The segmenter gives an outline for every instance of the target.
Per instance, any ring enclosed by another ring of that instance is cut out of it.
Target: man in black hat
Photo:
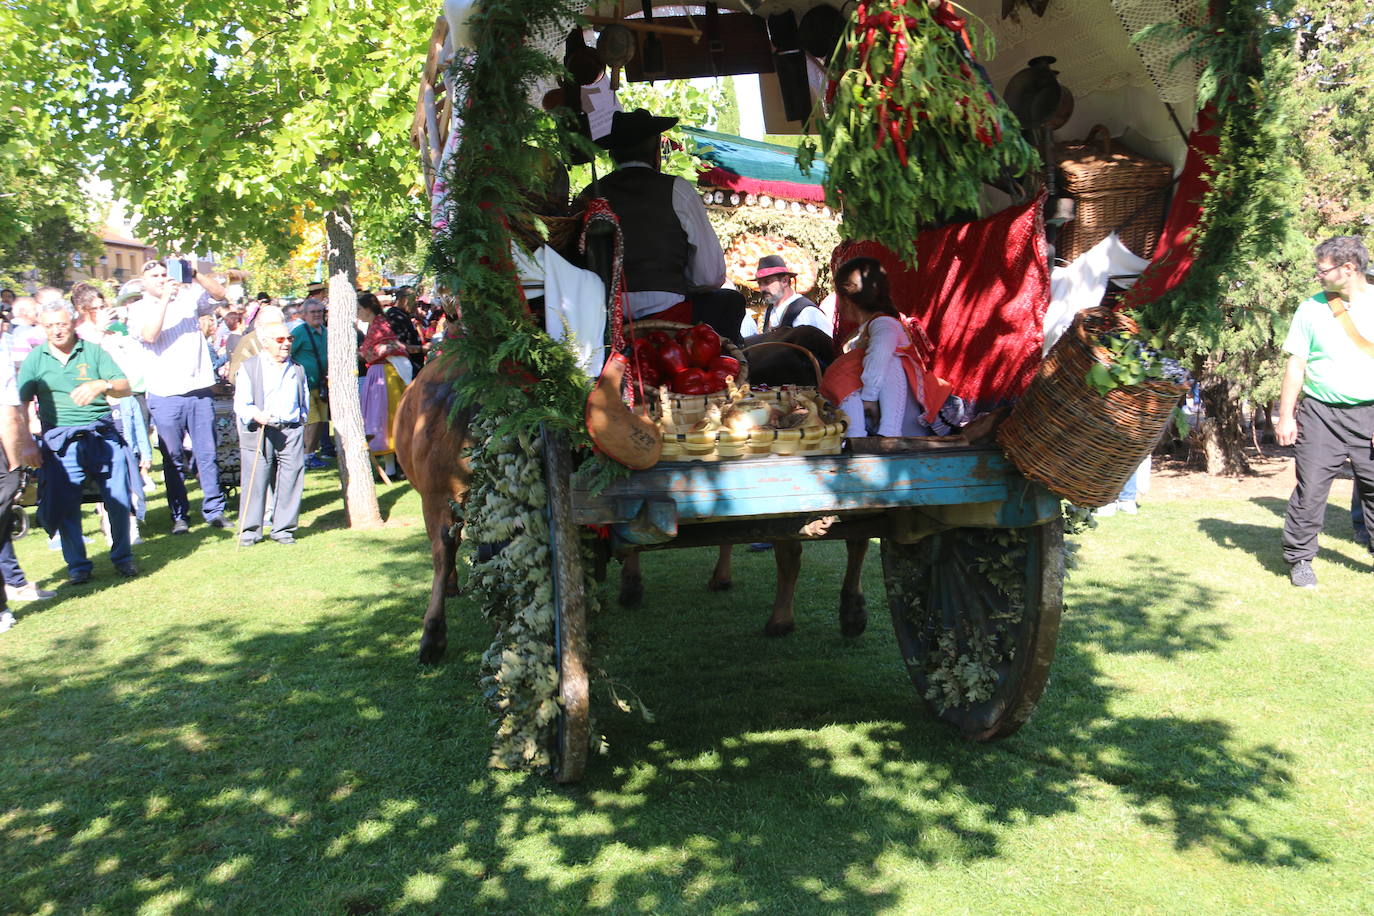
[[[628,309],[633,320],[649,318],[683,322],[703,322],[713,327],[718,333],[737,342],[745,307],[743,297],[735,290],[721,289],[726,277],[724,256],[701,199],[691,184],[682,179],[661,173],[661,133],[677,123],[678,118],[654,116],[642,108],[630,112],[618,111],[613,115],[611,132],[596,141],[616,162],[616,170],[582,192],[581,201],[604,196],[618,217],[624,240],[624,271]]]
[[[765,333],[781,328],[808,326],[818,329],[829,336],[832,330],[832,323],[815,303],[796,291],[794,285],[796,273],[788,267],[781,255],[768,255],[759,260],[755,276],[759,288],[767,304],[756,333]]]

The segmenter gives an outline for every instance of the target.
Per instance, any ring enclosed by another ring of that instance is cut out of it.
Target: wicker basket
[[[1022,474],[1077,505],[1096,508],[1114,501],[1135,469],[1152,450],[1185,388],[1181,385],[1160,380],[1114,389],[1102,396],[1085,381],[1093,362],[1109,362],[1110,354],[1097,343],[1102,335],[1113,332],[1138,333],[1137,325],[1124,314],[1100,308],[1082,311],[1044,360],[1037,375],[997,432],[996,439]]]
[[[1071,262],[1115,230],[1129,250],[1144,258],[1152,257],[1159,240],[1165,219],[1173,173],[1170,165],[1143,156],[1113,141],[1105,127],[1097,124],[1083,142],[1058,144],[1056,151],[1062,188],[1076,200],[1076,217],[1062,227],[1057,240],[1057,256]]]

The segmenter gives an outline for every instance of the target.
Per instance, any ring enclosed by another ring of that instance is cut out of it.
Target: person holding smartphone
[[[186,534],[190,526],[190,505],[185,481],[187,462],[184,441],[189,434],[203,496],[201,511],[206,522],[213,527],[226,528],[225,497],[219,482],[214,425],[214,404],[211,391],[216,379],[210,353],[200,328],[199,317],[214,313],[214,300],[226,298],[226,289],[212,276],[199,273],[188,260],[147,261],[142,269],[143,295],[129,310],[129,333],[143,345],[147,404],[158,434],[173,534]]]

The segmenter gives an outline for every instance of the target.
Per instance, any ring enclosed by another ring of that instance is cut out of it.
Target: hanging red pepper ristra
[[[860,0],[832,63],[822,111],[813,117],[825,147],[827,201],[842,213],[845,236],[878,240],[911,261],[915,256],[913,242],[921,227],[947,220],[960,211],[976,210],[982,182],[1023,173],[1034,164],[1037,156],[1016,130],[999,134],[1002,123],[1015,124],[1004,104],[990,95],[970,50],[986,56],[991,49],[975,19],[972,27],[944,0],[933,9],[928,0]],[[809,142],[799,152],[800,162],[815,152]]]

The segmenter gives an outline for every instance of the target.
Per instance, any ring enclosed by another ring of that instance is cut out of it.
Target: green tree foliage
[[[353,246],[369,229],[383,233],[414,220],[422,198],[411,194],[417,169],[408,136],[417,78],[436,8],[429,0],[242,0],[231,4],[202,0],[169,5],[156,0],[71,0],[65,3],[0,4],[0,29],[11,65],[0,85],[0,111],[13,112],[21,131],[54,138],[62,154],[92,163],[143,216],[139,232],[154,242],[178,242],[182,248],[234,246],[260,240],[273,252],[285,252],[292,215],[327,216],[333,242],[330,272],[342,278],[340,300],[331,306],[331,325],[352,322]],[[350,521],[356,525],[380,521],[360,425],[341,425]],[[352,391],[352,335],[331,344],[331,365],[340,370],[330,389],[345,400]]]
[[[47,145],[49,135],[44,131],[28,132],[10,118],[0,117],[0,194],[0,274],[16,277],[34,269],[41,284],[62,285],[74,254],[88,263],[100,255],[100,243],[92,231],[88,201],[81,190],[79,171],[74,160],[52,155]]]
[[[1374,86],[1374,32],[1365,0],[1257,5],[1248,0],[1214,3],[1211,26],[1186,31],[1203,65],[1199,101],[1218,105],[1220,150],[1196,239],[1198,259],[1185,281],[1170,294],[1141,308],[1142,323],[1162,332],[1193,361],[1211,420],[1203,433],[1210,472],[1242,473],[1248,469],[1241,447],[1240,402],[1264,406],[1276,398],[1282,370],[1281,344],[1293,311],[1313,291],[1311,246],[1335,234],[1361,234],[1374,212],[1369,138],[1374,116],[1365,100]]]

